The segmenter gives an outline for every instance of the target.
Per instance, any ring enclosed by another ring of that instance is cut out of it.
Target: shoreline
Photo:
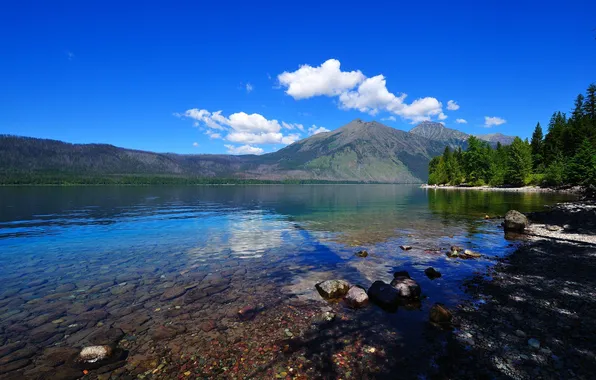
[[[483,191],[506,192],[514,192],[537,193],[558,193],[577,194],[581,194],[583,188],[579,187],[574,187],[562,189],[534,186],[512,187],[502,187],[480,186],[464,186],[442,185],[432,185],[424,184],[419,187],[422,189],[443,190],[470,190]]]
[[[497,264],[466,282],[463,286],[472,299],[463,303],[453,312],[455,329],[447,338],[446,348],[433,359],[440,363],[440,373],[449,377],[466,378],[513,378],[517,379],[538,378],[590,378],[596,371],[596,294],[593,290],[596,285],[596,260],[593,253],[596,249],[596,203],[592,201],[577,201],[559,204],[548,210],[527,214],[531,224],[523,236],[527,241],[511,254],[498,260]]]

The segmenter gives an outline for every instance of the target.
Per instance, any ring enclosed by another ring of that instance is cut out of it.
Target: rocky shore
[[[420,188],[427,189],[435,189],[458,190],[492,191],[503,192],[514,192],[535,193],[539,192],[552,193],[561,193],[578,194],[582,192],[582,188],[580,187],[564,188],[566,189],[534,186],[512,187],[502,187],[480,186],[462,186],[440,185],[433,185],[423,184]]]
[[[532,223],[522,238],[528,241],[510,256],[503,259],[486,274],[479,275],[465,284],[466,290],[473,296],[473,300],[462,305],[454,313],[454,332],[448,336],[445,350],[433,357],[434,373],[438,378],[545,379],[593,379],[596,368],[596,204],[590,202],[561,204],[548,211],[528,215]]]

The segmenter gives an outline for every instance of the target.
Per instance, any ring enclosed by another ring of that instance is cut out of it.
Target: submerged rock
[[[411,299],[418,299],[421,293],[421,289],[417,282],[408,277],[396,277],[392,280],[390,285],[396,289],[398,293],[399,297]]]
[[[424,272],[429,279],[434,279],[438,278],[442,276],[443,275],[432,267],[428,267]]]
[[[316,284],[316,288],[319,293],[323,298],[328,299],[338,299],[343,297],[347,293],[349,289],[349,285],[347,281],[341,280],[328,280],[323,282]]]
[[[445,325],[451,323],[452,319],[452,314],[443,304],[437,303],[432,306],[430,313],[430,321],[441,325]]]
[[[352,286],[349,290],[347,294],[344,299],[348,306],[355,308],[361,308],[367,306],[369,301],[369,298],[365,290],[356,286]]]
[[[375,303],[381,307],[385,309],[392,310],[396,310],[398,306],[400,297],[399,292],[392,286],[382,281],[375,281],[368,290],[368,295],[371,301]]]
[[[515,232],[522,233],[528,225],[528,221],[527,217],[523,214],[515,210],[511,210],[506,213],[504,223],[503,225],[506,232]]]
[[[82,349],[78,357],[78,361],[82,363],[94,363],[106,360],[106,359],[110,358],[113,352],[112,347],[105,345],[103,346],[89,346]]]
[[[176,286],[166,289],[160,298],[160,301],[167,301],[181,296],[185,294],[188,289],[186,287],[182,286]]]
[[[361,250],[356,253],[356,256],[360,257],[364,257],[363,258],[368,256],[368,252],[365,250]]]

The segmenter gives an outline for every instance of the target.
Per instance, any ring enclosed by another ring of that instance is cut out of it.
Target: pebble
[[[534,338],[532,338],[528,340],[528,345],[534,349],[539,349],[540,347],[540,341]]]

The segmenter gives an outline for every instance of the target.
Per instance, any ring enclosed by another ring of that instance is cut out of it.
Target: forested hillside
[[[531,141],[515,138],[510,146],[504,146],[499,143],[495,150],[486,142],[472,136],[468,140],[467,150],[458,149],[454,150],[446,147],[442,155],[432,159],[429,165],[429,184],[474,185],[486,185],[499,186],[504,185],[521,186],[530,184],[551,186],[572,185],[596,185],[596,85],[592,84],[588,88],[585,96],[581,94],[577,96],[573,109],[569,118],[565,113],[556,112],[551,116],[546,136],[539,122],[536,126]]]

